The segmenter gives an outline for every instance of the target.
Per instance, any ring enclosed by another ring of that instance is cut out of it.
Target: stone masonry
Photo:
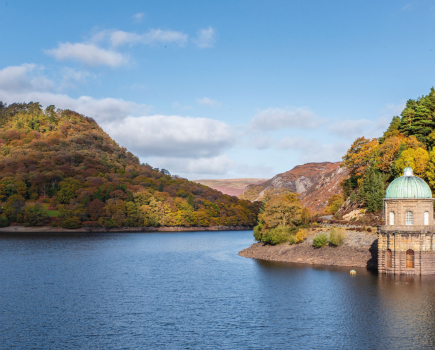
[[[379,273],[420,275],[435,274],[435,226],[433,223],[433,198],[406,199],[386,198],[384,201],[384,209],[385,225],[378,227],[378,269]],[[412,212],[413,219],[411,224],[406,224],[406,212]],[[424,219],[425,212],[427,217],[426,226]],[[390,212],[393,212],[393,220],[391,219]]]

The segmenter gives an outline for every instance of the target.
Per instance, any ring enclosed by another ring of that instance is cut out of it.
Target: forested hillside
[[[415,100],[411,99],[407,101],[406,106],[400,116],[393,117],[391,124],[380,139],[368,139],[361,137],[356,140],[343,158],[341,166],[346,168],[349,172],[349,177],[342,182],[344,195],[347,200],[340,211],[355,207],[365,207],[368,212],[379,212],[382,208],[382,203],[387,185],[397,177],[402,176],[404,168],[409,165],[414,171],[414,175],[421,177],[428,183],[434,194],[435,186],[435,91],[433,87],[429,94]]]
[[[145,226],[170,226],[255,225],[260,204],[238,199],[207,187],[170,174],[167,170],[153,168],[147,164],[140,164],[138,158],[119,145],[106,134],[93,119],[69,110],[61,110],[49,105],[44,111],[38,103],[16,103],[7,105],[0,102],[0,196],[2,203],[0,219],[0,227],[15,222],[28,226],[57,225],[67,228],[75,228],[83,226],[100,227]]]

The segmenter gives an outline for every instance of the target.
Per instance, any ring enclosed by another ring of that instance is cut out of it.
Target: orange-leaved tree
[[[364,137],[360,137],[352,144],[350,148],[342,159],[343,159],[341,166],[346,168],[352,176],[363,176],[370,162],[374,157],[379,146],[377,139],[367,139]]]

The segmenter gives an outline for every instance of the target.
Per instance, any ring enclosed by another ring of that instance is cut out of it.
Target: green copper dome
[[[404,168],[404,175],[392,181],[388,187],[386,191],[386,198],[432,198],[432,194],[430,189],[426,182],[422,179],[416,176],[413,176],[413,171],[410,167]]]

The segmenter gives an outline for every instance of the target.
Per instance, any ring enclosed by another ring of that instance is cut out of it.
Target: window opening
[[[413,225],[413,212],[409,211],[407,211],[406,214],[405,218],[406,220],[406,225]]]
[[[394,225],[395,216],[394,212],[390,212],[389,217],[389,223],[390,225]]]
[[[429,213],[426,211],[424,214],[424,225],[429,225]]]

